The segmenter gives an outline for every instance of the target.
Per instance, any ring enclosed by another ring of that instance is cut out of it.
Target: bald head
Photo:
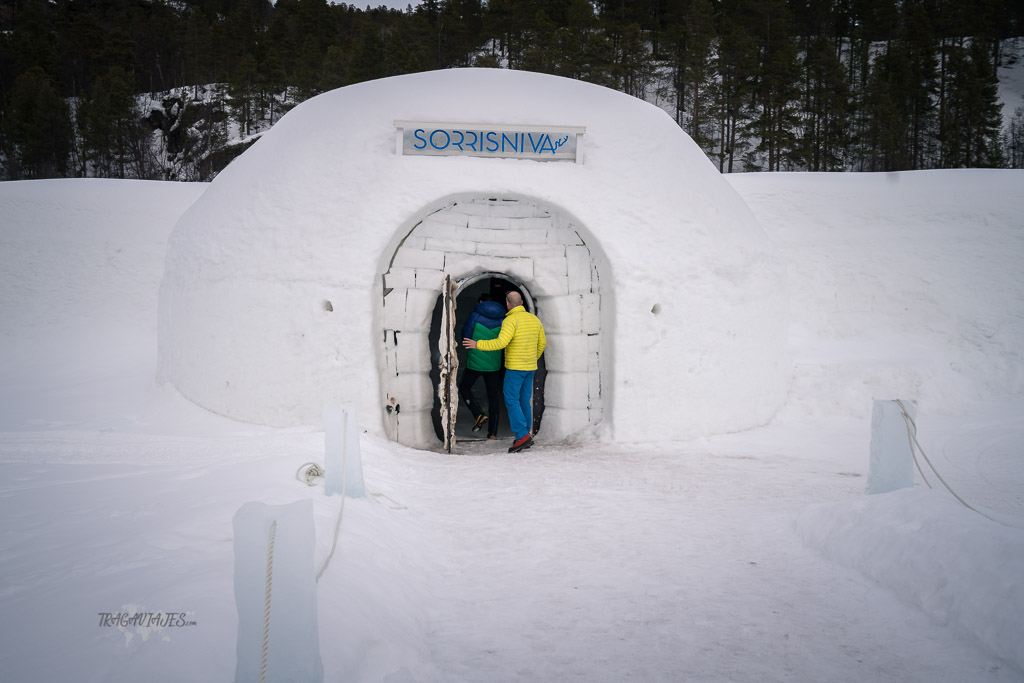
[[[507,307],[510,309],[523,305],[523,301],[522,297],[519,293],[514,291],[511,291],[506,294],[506,299]]]

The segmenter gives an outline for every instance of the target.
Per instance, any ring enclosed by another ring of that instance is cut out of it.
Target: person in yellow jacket
[[[537,317],[525,310],[521,294],[513,291],[506,294],[506,314],[496,339],[463,339],[463,347],[488,351],[505,349],[505,375],[503,391],[510,424],[516,439],[508,452],[517,452],[530,447],[533,442],[531,432],[532,412],[531,408],[533,380],[538,360],[547,345],[543,325]]]

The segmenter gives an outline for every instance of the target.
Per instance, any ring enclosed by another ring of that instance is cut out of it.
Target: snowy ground
[[[786,409],[765,428],[691,442],[633,446],[600,442],[545,444],[515,457],[503,452],[508,443],[465,445],[469,457],[410,450],[366,434],[361,443],[367,498],[347,500],[337,552],[316,590],[325,681],[1024,681],[1024,257],[1024,172],[955,171],[883,175],[764,174],[729,177],[787,257],[792,285],[794,384]],[[108,181],[50,181],[0,184],[0,609],[0,681],[233,680],[237,625],[233,589],[232,517],[244,502],[315,501],[318,568],[329,552],[340,501],[295,480],[299,465],[323,459],[323,434],[311,429],[274,430],[222,420],[154,383],[156,298],[166,240],[175,219],[204,190],[202,186]],[[865,497],[872,397],[917,399],[920,442],[948,482],[992,521],[925,487]],[[100,612],[186,612],[188,625],[153,630],[99,626]]]

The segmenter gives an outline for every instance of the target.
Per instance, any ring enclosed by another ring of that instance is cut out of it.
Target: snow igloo
[[[786,351],[786,275],[775,248],[743,201],[688,136],[661,109],[617,91],[560,77],[511,70],[455,69],[389,78],[336,89],[300,104],[222,172],[178,222],[170,238],[159,302],[159,376],[201,407],[243,421],[278,426],[320,425],[325,404],[355,404],[363,428],[414,448],[439,449],[448,425],[439,424],[439,359],[445,351],[441,321],[447,297],[454,304],[456,333],[481,294],[518,290],[546,327],[548,345],[535,384],[534,422],[540,443],[590,435],[622,442],[680,440],[749,428],[768,422],[785,400],[790,375]]]

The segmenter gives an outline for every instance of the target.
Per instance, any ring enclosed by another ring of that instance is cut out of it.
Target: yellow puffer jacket
[[[505,368],[512,370],[530,371],[537,369],[537,362],[546,347],[546,340],[542,323],[536,316],[526,311],[523,306],[517,306],[506,313],[499,333],[496,339],[487,340],[483,339],[477,341],[477,348],[486,351],[505,349]]]

